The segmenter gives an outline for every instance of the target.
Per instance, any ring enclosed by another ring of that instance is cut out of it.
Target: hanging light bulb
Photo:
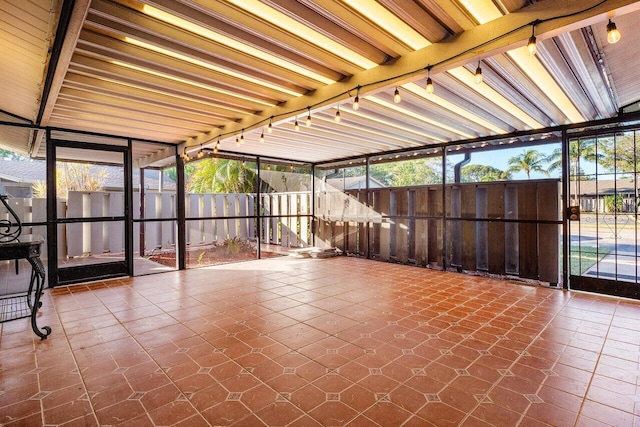
[[[259,138],[260,143],[264,143],[265,141],[264,131],[263,130],[260,136],[260,140]]]
[[[270,134],[273,132],[272,120],[272,116],[269,120],[269,123],[267,129],[267,133]]]
[[[244,142],[244,129],[242,129],[240,139],[240,143],[241,145],[244,144],[245,140]]]
[[[197,155],[197,158],[200,159],[204,156],[204,152],[202,146],[202,144],[200,144],[200,149]]]
[[[430,66],[427,68],[428,72],[425,89],[427,94],[433,94],[434,92],[434,87],[430,74],[431,67]]]
[[[357,89],[356,96],[352,105],[353,110],[356,111],[359,109],[359,89],[360,87],[358,85]]]
[[[335,123],[340,123],[341,121],[340,112],[340,108],[338,104],[337,109],[334,119]]]
[[[479,60],[477,68],[475,72],[474,82],[477,84],[481,84],[483,81],[483,79],[482,70],[480,66],[480,62]]]
[[[394,92],[394,95],[393,100],[396,104],[401,102],[401,97],[398,89],[397,86]]]
[[[294,127],[295,131],[299,131],[299,125],[297,120],[297,116],[294,123]]]
[[[306,119],[306,127],[310,127],[312,123],[312,120],[310,111],[310,107],[308,107],[308,115]]]
[[[616,43],[620,40],[621,36],[620,32],[619,31],[616,26],[616,24],[609,19],[608,23],[606,27],[607,31],[607,39],[610,44],[612,44]]]
[[[536,55],[537,51],[537,47],[535,33],[535,23],[532,27],[532,34],[528,41],[527,48],[529,52],[530,55],[532,56]]]
[[[235,142],[237,147],[241,146],[240,145],[239,137],[237,135],[236,138]]]

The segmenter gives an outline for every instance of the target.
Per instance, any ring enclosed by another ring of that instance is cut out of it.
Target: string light
[[[204,152],[202,148],[202,144],[200,144],[200,149],[197,155],[197,158],[200,159],[204,156]]]
[[[259,141],[260,143],[264,143],[265,141],[264,131],[262,131],[260,137]]]
[[[483,80],[482,70],[480,66],[480,62],[479,60],[477,68],[475,72],[474,81],[476,84],[480,84],[484,81]]]
[[[310,107],[306,107],[308,108],[308,115],[306,119],[306,127],[310,127],[312,123],[312,120],[310,111]]]
[[[236,138],[235,142],[237,147],[241,146],[240,145],[239,137],[236,135]]]
[[[353,110],[356,111],[359,109],[359,91],[360,87],[359,85],[356,89],[356,96],[352,105]]]
[[[535,33],[535,25],[536,24],[532,25],[532,34],[528,41],[527,48],[529,52],[530,55],[532,56],[536,55],[537,51],[537,47]]]
[[[620,40],[621,36],[620,32],[619,31],[616,26],[616,24],[609,19],[608,23],[606,27],[607,31],[607,39],[610,44],[612,44],[616,43]]]
[[[297,116],[296,116],[294,124],[294,127],[295,131],[299,131],[299,125],[297,120]]]
[[[337,109],[334,119],[335,123],[339,123],[338,124],[341,122],[340,111],[340,107],[338,104]]]
[[[427,94],[433,94],[434,92],[434,86],[430,76],[430,72],[431,68],[430,65],[427,69],[428,73],[426,83],[425,89]]]
[[[401,102],[401,97],[399,92],[398,87],[396,87],[394,93],[393,101],[397,104]]]
[[[214,153],[217,153],[219,149],[220,145],[220,137],[219,137],[216,144],[214,148]]]
[[[244,144],[244,129],[242,129],[242,131],[240,139],[240,143],[241,145]]]
[[[267,129],[267,133],[270,134],[273,132],[272,120],[273,118],[272,116],[269,120],[269,123]]]

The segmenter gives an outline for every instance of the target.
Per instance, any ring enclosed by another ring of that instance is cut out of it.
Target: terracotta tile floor
[[[47,290],[39,323],[54,328],[49,340],[39,341],[25,319],[2,324],[0,348],[0,424],[9,426],[56,425],[204,426],[209,425],[262,426],[343,426],[490,426],[569,426],[640,425],[639,385],[640,304],[629,301],[366,260],[344,257],[322,260],[273,259]]]

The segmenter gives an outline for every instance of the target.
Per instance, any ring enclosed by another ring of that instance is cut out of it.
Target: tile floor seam
[[[611,316],[611,320],[607,328],[607,332],[603,338],[601,347],[597,357],[594,365],[593,372],[591,372],[590,378],[585,391],[576,419],[576,425],[582,417],[582,412],[586,403],[588,402],[589,391],[596,375],[597,368],[599,364],[603,352],[607,342],[607,339],[611,330],[611,327],[615,318],[615,314],[619,306],[619,301],[616,301],[616,305]],[[587,417],[585,418],[592,419]]]
[[[84,393],[87,397],[87,400],[89,403],[93,417],[98,423],[98,418],[95,409],[94,405],[89,395],[89,394],[85,379],[79,366],[77,358],[69,340],[69,337],[63,323],[58,310],[56,309],[54,299],[50,294],[48,299],[54,309],[55,315],[61,328],[64,335],[66,344],[71,355],[74,363],[75,368],[78,372],[78,375],[82,384],[83,389]],[[44,418],[45,412],[43,407],[42,415],[43,421],[43,425],[46,425]],[[43,404],[42,400],[40,404]]]
[[[515,306],[522,301],[529,295],[525,294],[517,300],[502,310],[500,314],[505,313],[510,308]],[[464,423],[482,404],[482,402],[478,402],[473,409],[467,412],[461,423]],[[535,339],[539,338],[544,330],[548,327],[549,321],[546,327],[536,334],[535,338],[531,339],[524,351],[532,346]],[[509,371],[512,369],[525,354],[519,354],[517,358],[510,364]],[[486,391],[485,395],[489,395],[498,385],[498,381],[494,381],[490,388]],[[525,415],[531,405],[531,402],[524,411],[520,415],[520,419],[517,425],[519,425],[525,417]],[[497,341],[489,348],[491,349],[501,341]],[[554,319],[561,310],[557,310],[556,314],[553,317]],[[511,332],[517,326],[512,326],[509,332]],[[533,285],[524,285],[528,287]],[[561,291],[559,288],[555,291]],[[566,306],[566,302],[564,306]]]

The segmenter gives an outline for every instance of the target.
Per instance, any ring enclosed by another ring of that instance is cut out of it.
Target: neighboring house
[[[620,179],[618,180],[584,180],[578,181],[578,192],[580,199],[580,207],[582,211],[593,212],[606,212],[605,196],[611,196],[618,195],[622,197],[622,212],[636,212],[636,196],[640,191],[640,181],[637,182],[632,179]],[[570,182],[570,190],[572,194],[572,198],[575,197],[576,187],[576,181]]]
[[[326,179],[326,183],[329,189],[340,190],[342,191],[347,190],[362,190],[366,189],[366,176],[356,176],[354,177],[342,177],[330,178]],[[377,188],[381,188],[385,187],[382,183],[374,178],[370,177],[369,180],[369,189]]]
[[[16,160],[0,159],[0,194],[5,194],[15,198],[32,198],[32,185],[37,182],[46,180],[46,161],[28,160],[20,161]],[[122,191],[124,184],[121,167],[91,165],[90,171],[106,170],[104,186],[103,191]],[[166,174],[159,175],[160,171],[146,170],[144,182],[146,192],[157,192],[162,178],[162,191],[175,191],[176,185]],[[134,190],[140,187],[140,170],[136,168],[133,172],[133,184]]]

